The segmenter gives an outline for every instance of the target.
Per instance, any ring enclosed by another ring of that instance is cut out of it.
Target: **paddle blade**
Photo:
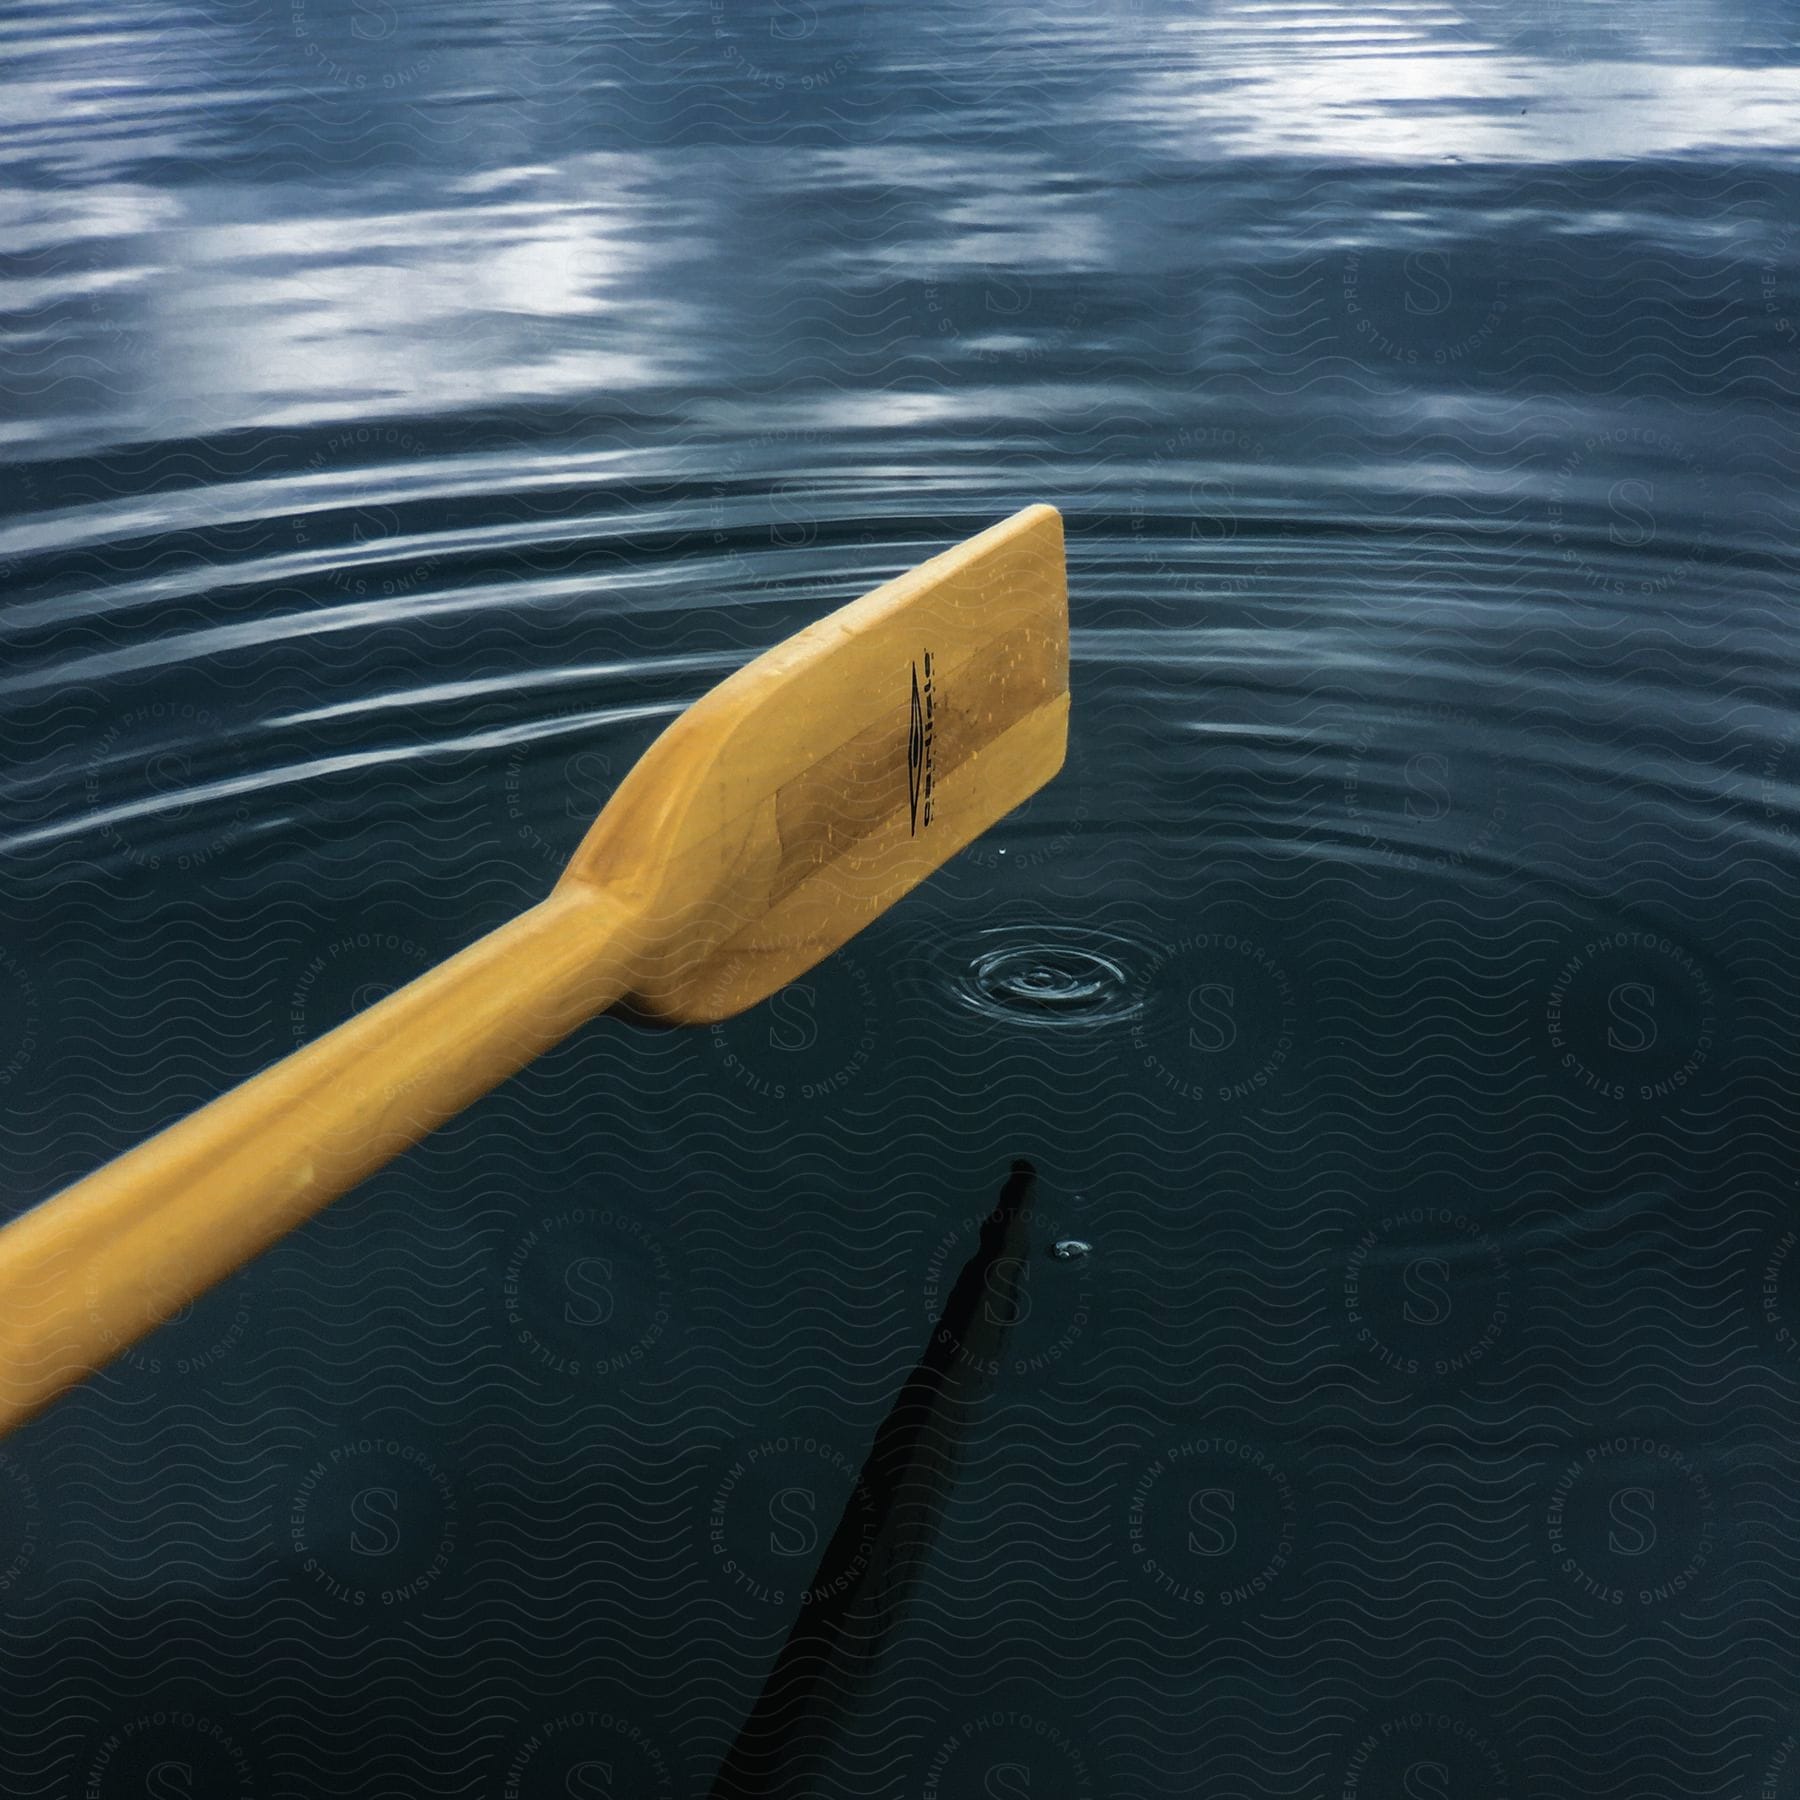
[[[671,1023],[704,1024],[738,1014],[811,968],[1050,779],[1064,762],[1068,706],[1068,615],[1062,520],[1051,506],[1032,506],[873,591],[758,657],[677,718],[630,773],[578,849],[563,880],[603,886],[622,896],[654,928],[654,946],[626,1004]]]

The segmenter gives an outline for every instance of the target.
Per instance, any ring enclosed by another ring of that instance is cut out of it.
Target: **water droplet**
[[[1091,1253],[1093,1246],[1088,1242],[1078,1238],[1068,1237],[1057,1240],[1051,1247],[1050,1252],[1051,1256],[1059,1260],[1081,1260]]]

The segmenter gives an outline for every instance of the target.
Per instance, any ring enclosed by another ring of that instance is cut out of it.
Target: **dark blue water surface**
[[[1796,1190],[1800,855],[1800,14],[1776,0],[1396,0],[1395,5],[634,0],[17,0],[0,29],[5,468],[0,471],[0,1181],[17,1211],[539,900],[608,792],[670,718],[756,650],[1030,501],[1066,514],[1075,658],[1070,759],[1056,782],[793,990],[716,1029],[588,1027],[0,1446],[0,1790],[22,1796],[702,1796],[756,1696],[870,1444],[1016,1156],[1039,1170],[1033,1258],[929,1564],[815,1791],[875,1800],[1084,1797],[1791,1800],[1800,1795],[1800,1193]]]

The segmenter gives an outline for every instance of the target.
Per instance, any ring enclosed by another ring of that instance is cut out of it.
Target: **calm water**
[[[1792,1100],[1800,1054],[1796,343],[1800,336],[1800,22],[1775,0],[1598,3],[702,5],[701,0],[114,0],[94,9],[19,0],[2,29],[6,515],[0,543],[0,1179],[15,1210],[52,1191],[540,898],[607,792],[672,715],[757,649],[1027,501],[1057,503],[1068,523],[1076,688],[1067,772],[803,985],[719,1029],[657,1035],[605,1020],[570,1041],[0,1448],[0,1787],[22,1796],[703,1796],[789,1627],[863,1458],[1016,1156],[1039,1168],[1033,1260],[924,1582],[819,1791],[875,1799],[1799,1796],[1800,1266]]]

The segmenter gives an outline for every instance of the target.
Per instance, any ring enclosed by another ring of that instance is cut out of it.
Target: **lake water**
[[[0,1447],[0,1785],[16,1796],[704,1796],[1015,1156],[1038,1168],[1033,1256],[927,1570],[816,1791],[875,1800],[1029,1796],[1794,1798],[1799,1795],[1800,1208],[1792,1100],[1800,1057],[1800,633],[1795,629],[1800,268],[1800,18],[1772,0],[1222,5],[469,0],[19,0],[0,36],[7,390],[0,492],[0,1177],[13,1210],[51,1192],[540,899],[606,794],[673,715],[754,653],[903,568],[1035,500],[1065,512],[1074,633],[1070,756],[1058,781],[775,1003],[717,1028],[662,1035],[607,1019],[578,1034]]]

